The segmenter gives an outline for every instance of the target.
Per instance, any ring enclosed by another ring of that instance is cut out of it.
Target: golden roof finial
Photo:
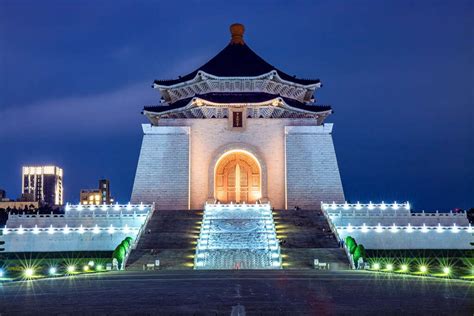
[[[231,44],[235,44],[244,45],[243,35],[245,31],[245,28],[243,24],[237,23],[235,23],[230,26],[231,38]]]

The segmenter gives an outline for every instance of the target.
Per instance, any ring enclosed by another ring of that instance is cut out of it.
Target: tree
[[[130,244],[128,240],[126,239],[125,239],[121,242],[121,246],[122,244],[126,250],[128,250],[130,246]]]
[[[362,244],[360,244],[356,246],[353,256],[354,261],[356,264],[359,260],[359,258],[362,258],[365,262],[366,257],[366,253],[365,248]]]
[[[347,236],[345,242],[350,254],[354,254],[354,252],[357,246],[357,244],[354,238],[350,236]]]
[[[125,258],[126,252],[126,248],[121,244],[117,246],[113,253],[113,258],[117,259],[119,266],[121,266]]]

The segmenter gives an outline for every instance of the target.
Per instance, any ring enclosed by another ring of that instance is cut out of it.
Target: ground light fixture
[[[451,271],[450,267],[444,267],[443,269],[443,273],[448,275],[449,273],[450,275]]]
[[[24,276],[28,278],[29,278],[33,277],[34,273],[34,270],[32,268],[28,268],[24,270]]]
[[[0,269],[0,277],[1,279],[4,275],[4,273],[3,269]]]
[[[374,263],[373,265],[373,269],[378,270],[380,269],[380,264],[378,263]]]
[[[99,264],[99,265],[96,266],[96,270],[99,271],[103,269],[103,266]]]
[[[393,270],[393,264],[387,264],[386,266],[386,270],[391,271]]]
[[[89,265],[85,265],[83,268],[84,273],[85,272],[88,272],[89,270]]]
[[[423,265],[419,267],[419,269],[421,273],[426,273],[428,270],[427,266]]]
[[[48,272],[49,272],[50,275],[55,275],[57,272],[57,268],[55,267],[50,267]]]
[[[403,272],[407,272],[408,270],[408,266],[406,264],[402,264],[401,267],[401,271]]]
[[[75,270],[75,266],[72,265],[67,267],[67,272],[69,273],[73,273]]]

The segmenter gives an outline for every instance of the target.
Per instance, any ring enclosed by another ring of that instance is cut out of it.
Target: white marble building
[[[315,105],[314,93],[322,86],[319,79],[301,79],[291,76],[269,64],[251,50],[243,40],[244,27],[235,23],[231,28],[232,40],[226,47],[208,62],[194,71],[176,80],[155,80],[154,87],[162,95],[162,103],[156,106],[145,106],[143,113],[151,123],[143,125],[144,135],[132,193],[132,203],[155,203],[158,209],[202,209],[206,202],[270,202],[277,209],[288,209],[297,206],[306,209],[319,209],[322,201],[344,202],[344,195],[332,138],[333,125],[323,122],[332,112],[331,106]]]

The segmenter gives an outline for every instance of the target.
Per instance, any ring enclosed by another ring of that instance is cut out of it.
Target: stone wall
[[[148,124],[143,124],[144,135],[131,197],[131,203],[139,203],[141,202],[150,204],[155,203],[156,209],[174,209],[178,210],[189,209],[189,160],[190,144],[189,137],[190,129],[187,127],[175,127],[151,126]]]
[[[293,208],[296,206],[306,209],[320,208],[321,202],[326,201],[344,202],[344,195],[332,138],[332,124],[327,124],[320,126],[290,126],[285,128],[286,144],[287,192],[287,208]]]
[[[274,207],[280,209],[286,208],[286,193],[285,160],[290,156],[290,177],[299,176],[309,171],[318,174],[313,178],[290,179],[291,191],[288,198],[291,202],[290,207],[296,205],[295,200],[300,206],[319,209],[322,200],[344,201],[344,198],[331,136],[330,128],[318,127],[314,119],[246,119],[245,127],[241,129],[233,129],[229,127],[228,119],[163,119],[159,121],[160,126],[154,127],[144,124],[145,133],[132,195],[132,202],[156,203],[157,209],[186,209],[187,189],[190,185],[190,209],[202,209],[206,201],[213,198],[214,162],[227,150],[244,150],[256,157],[262,167],[262,196],[269,199]],[[308,128],[310,134],[301,134],[288,128],[298,126]],[[302,149],[309,154],[305,160],[298,160]],[[284,149],[288,144],[287,131],[290,131],[290,148]],[[186,137],[184,131],[190,134],[190,139]],[[191,152],[187,156],[185,148]]]

